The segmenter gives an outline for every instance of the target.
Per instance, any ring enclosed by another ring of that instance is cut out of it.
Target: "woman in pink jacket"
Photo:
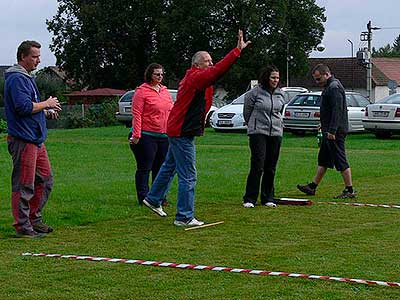
[[[129,136],[130,147],[135,157],[137,166],[135,177],[135,181],[138,200],[140,205],[147,194],[149,189],[148,183],[149,179],[150,171],[152,172],[152,180],[153,182],[165,158],[168,148],[168,139],[166,133],[167,123],[168,117],[173,105],[173,101],[171,95],[166,87],[162,83],[164,72],[163,68],[160,64],[152,63],[147,68],[144,75],[144,79],[145,83],[136,88],[132,101],[132,129]],[[166,200],[164,205],[167,205]]]

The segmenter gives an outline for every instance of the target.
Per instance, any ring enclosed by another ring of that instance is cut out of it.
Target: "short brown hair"
[[[30,50],[32,47],[41,49],[41,44],[35,41],[25,40],[27,41],[23,41],[19,46],[17,50],[17,60],[18,62],[22,60],[22,55],[26,56],[30,54]]]
[[[150,83],[152,80],[152,75],[154,70],[157,69],[162,69],[164,73],[164,71],[163,66],[157,63],[151,63],[146,69],[144,75],[144,80],[146,83]]]
[[[328,66],[327,66],[323,64],[318,64],[313,68],[312,73],[313,74],[317,71],[322,75],[330,73],[328,74],[332,73],[331,72]]]

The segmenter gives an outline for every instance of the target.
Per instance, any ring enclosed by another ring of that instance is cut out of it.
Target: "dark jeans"
[[[138,144],[130,144],[130,147],[135,157],[137,165],[137,168],[135,176],[135,181],[137,196],[139,204],[142,204],[143,199],[145,198],[149,190],[149,183],[150,170],[152,174],[152,182],[154,181],[158,173],[167,153],[168,149],[168,138],[158,137],[143,134],[140,139]]]
[[[243,198],[244,202],[250,202],[255,204],[257,201],[260,189],[260,180],[261,182],[261,203],[264,204],[268,202],[273,202],[274,198],[274,182],[275,172],[279,156],[282,137],[278,136],[270,136],[258,134],[253,135],[249,135],[249,144],[251,152],[251,165],[249,174],[247,179],[246,190],[245,194]]]

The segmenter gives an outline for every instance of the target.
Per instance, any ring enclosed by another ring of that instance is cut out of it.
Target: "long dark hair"
[[[164,71],[163,66],[157,63],[151,63],[146,69],[144,75],[144,81],[147,83],[151,83],[152,81],[152,75],[155,69],[162,69],[164,73]]]
[[[269,65],[262,71],[259,77],[258,82],[261,87],[266,90],[270,90],[269,82],[270,76],[272,72],[278,72],[279,74],[279,70],[276,66],[272,65]]]

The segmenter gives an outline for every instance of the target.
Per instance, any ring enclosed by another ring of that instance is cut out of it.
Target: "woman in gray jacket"
[[[251,162],[250,171],[247,180],[243,206],[247,208],[253,208],[257,201],[260,190],[260,181],[261,183],[261,205],[274,206],[274,181],[276,166],[278,161],[283,132],[282,113],[284,106],[284,97],[279,87],[279,70],[274,66],[268,66],[261,74],[259,78],[259,85],[251,90],[245,95],[243,115],[248,127],[247,131],[251,153]]]

